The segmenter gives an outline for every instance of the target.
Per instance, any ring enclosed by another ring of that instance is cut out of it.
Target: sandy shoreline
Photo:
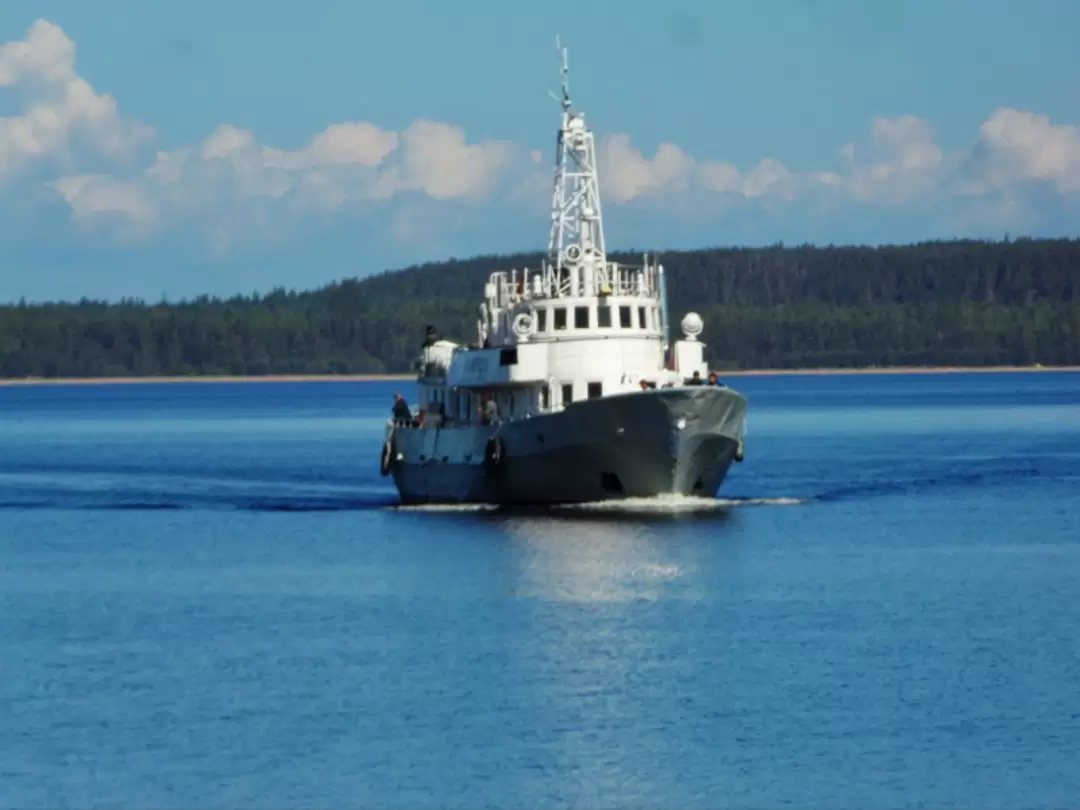
[[[351,375],[198,376],[180,377],[82,378],[38,378],[0,379],[0,386],[31,385],[98,385],[143,384],[232,383],[345,382],[375,382],[388,381],[409,382],[415,380],[415,374],[360,375]],[[1080,372],[1080,366],[1053,367],[1041,366],[990,366],[986,367],[890,367],[849,369],[837,368],[767,369],[719,371],[721,379],[739,377],[764,376],[870,375],[940,374],[959,373]]]

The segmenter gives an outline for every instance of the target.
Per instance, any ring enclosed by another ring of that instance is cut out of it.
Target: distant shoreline
[[[54,378],[14,378],[0,379],[0,386],[163,384],[207,383],[365,382],[383,382],[388,381],[407,382],[415,380],[415,374],[345,374],[341,375],[281,375],[247,376],[210,375],[200,376],[150,377]],[[1016,366],[956,367],[937,366],[929,367],[821,368],[789,369],[716,370],[720,378],[776,376],[902,375],[963,373],[1080,372],[1080,366]]]

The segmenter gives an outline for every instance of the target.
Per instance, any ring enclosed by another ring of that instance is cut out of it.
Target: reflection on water
[[[662,596],[666,584],[683,575],[681,567],[668,559],[647,526],[594,521],[568,521],[537,518],[520,518],[507,521],[506,530],[512,539],[523,545],[530,560],[522,571],[518,595],[574,602],[609,602],[639,599],[654,600]]]
[[[517,595],[563,602],[621,602],[637,600],[654,601],[670,595],[673,588],[684,589],[688,583],[682,582],[692,571],[693,564],[671,530],[674,521],[698,524],[708,522],[721,526],[730,519],[730,511],[723,503],[706,499],[693,499],[699,503],[676,505],[642,499],[626,508],[627,502],[588,505],[530,513],[503,512],[496,515],[502,529],[518,547],[523,557]],[[713,539],[724,543],[722,533]]]

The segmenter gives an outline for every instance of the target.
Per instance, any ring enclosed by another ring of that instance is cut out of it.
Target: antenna
[[[569,111],[571,104],[569,93],[568,66],[568,49],[562,45],[560,36],[556,34],[556,48],[561,56],[561,97],[549,91],[549,95],[555,100],[561,103],[563,108],[564,113]]]
[[[579,268],[571,273],[583,272],[590,279],[607,265],[599,189],[597,178],[594,135],[586,126],[582,112],[571,113],[570,107],[568,52],[557,35],[556,46],[560,56],[562,98],[555,97],[562,105],[562,120],[557,141],[557,156],[548,251],[549,261],[557,268]]]

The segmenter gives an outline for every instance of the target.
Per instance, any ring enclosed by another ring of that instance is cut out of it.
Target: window
[[[518,356],[517,347],[512,348],[505,348],[500,350],[500,366],[510,366],[518,364]]]
[[[558,307],[553,310],[553,326],[554,330],[558,331],[567,330],[567,314],[566,309],[562,307]]]
[[[562,384],[562,403],[564,407],[573,402],[573,388],[572,384]]]
[[[611,307],[607,305],[598,306],[598,327],[603,328],[610,328],[612,324],[612,318]]]
[[[598,382],[589,382],[587,385],[587,397],[590,399],[602,397],[602,383]]]
[[[646,307],[639,307],[638,313],[639,329],[648,329],[647,315],[647,311]]]
[[[540,409],[547,412],[550,408],[550,388],[546,386],[540,390]]]
[[[577,306],[574,311],[575,321],[575,329],[588,329],[590,325],[590,308],[587,306]]]
[[[619,315],[620,327],[624,329],[628,329],[632,328],[632,310],[630,306],[621,306],[619,309]]]
[[[547,309],[538,309],[536,314],[537,332],[547,332]]]

